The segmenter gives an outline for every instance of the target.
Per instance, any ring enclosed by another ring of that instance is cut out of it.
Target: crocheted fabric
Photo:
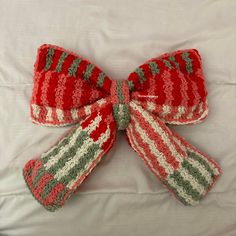
[[[34,196],[47,210],[54,211],[62,206],[100,161],[113,145],[118,130],[125,130],[130,146],[135,150],[147,166],[170,191],[185,205],[196,205],[210,190],[222,171],[216,162],[187,142],[175,132],[165,125],[166,123],[179,125],[196,123],[204,119],[208,115],[207,92],[205,87],[200,55],[196,49],[181,50],[159,56],[148,61],[139,67],[129,75],[127,80],[121,81],[113,81],[95,65],[75,54],[57,46],[45,44],[39,48],[34,73],[34,86],[30,105],[32,121],[41,125],[60,126],[75,124],[54,146],[38,157],[27,162],[23,171],[24,178],[30,190]]]

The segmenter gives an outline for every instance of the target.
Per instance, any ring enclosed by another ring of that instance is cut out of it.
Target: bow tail
[[[66,136],[61,139],[57,144],[44,153],[39,158],[28,161],[24,168],[23,173],[26,182],[34,197],[49,211],[54,211],[62,206],[65,202],[89,174],[113,145],[115,138],[115,123],[112,116],[112,109],[107,107],[98,112],[94,112],[74,128],[69,131]]]
[[[130,106],[131,120],[129,125],[126,130],[129,142],[132,148],[136,151],[146,164],[150,170],[154,173],[176,198],[186,205],[195,205],[199,203],[213,186],[220,174],[221,170],[216,162],[205,154],[187,142],[175,132],[171,130],[158,118],[134,102],[130,101]]]

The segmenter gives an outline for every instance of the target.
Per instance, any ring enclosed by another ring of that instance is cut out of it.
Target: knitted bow
[[[30,104],[32,121],[43,125],[60,126],[76,124],[61,140],[38,158],[28,161],[25,166],[23,172],[25,180],[34,197],[48,210],[53,211],[61,207],[94,168],[113,145],[117,130],[125,130],[129,143],[142,159],[148,167],[177,198],[186,205],[195,205],[206,195],[222,171],[215,161],[188,143],[174,131],[167,127],[165,123],[179,125],[197,123],[206,117],[208,109],[206,97],[207,93],[205,87],[200,55],[196,49],[181,50],[162,55],[146,62],[129,75],[128,80],[120,81],[113,81],[95,65],[77,55],[57,46],[49,45],[43,45],[39,48],[34,74],[34,86]]]

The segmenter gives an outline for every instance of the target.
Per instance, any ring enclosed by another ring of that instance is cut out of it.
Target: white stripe
[[[178,112],[174,117],[174,119],[179,119],[185,112],[185,107],[183,106],[178,106]]]
[[[197,161],[191,158],[188,158],[188,162],[199,171],[202,175],[203,176],[204,176],[208,183],[209,184],[213,183],[212,182],[212,179],[211,174],[207,171],[203,165],[202,165]]]
[[[91,105],[88,105],[84,107],[85,113],[86,115],[90,115],[91,113]]]
[[[182,154],[179,154],[175,148],[173,144],[166,134],[166,132],[158,125],[156,125],[156,123],[152,116],[149,115],[145,110],[131,102],[130,103],[131,107],[133,108],[135,107],[145,118],[145,119],[154,130],[161,136],[162,140],[166,143],[170,150],[173,156],[180,162],[184,159],[183,158]]]
[[[147,108],[151,113],[154,109],[155,111],[155,103],[151,102],[148,101],[147,104]]]
[[[87,138],[83,143],[81,147],[77,150],[76,154],[68,161],[65,164],[62,168],[58,170],[54,177],[59,181],[62,178],[66,175],[67,175],[70,170],[77,164],[79,159],[86,154],[89,150],[89,149],[94,143],[93,139],[89,138]]]
[[[57,108],[56,111],[57,117],[59,121],[63,121],[64,119],[63,110]]]
[[[63,156],[66,151],[70,149],[74,145],[79,134],[82,131],[88,132],[89,129],[90,133],[94,130],[95,130],[101,120],[101,118],[102,117],[98,116],[93,120],[94,121],[90,124],[84,129],[80,126],[79,125],[75,132],[70,139],[69,143],[62,148],[57,155],[54,156],[49,159],[47,163],[44,164],[46,170],[47,170],[58,162],[61,157]],[[49,152],[46,153],[46,154],[42,156],[42,158],[47,156]],[[60,143],[58,145],[54,146],[52,150],[54,150]]]
[[[202,185],[198,183],[196,179],[190,174],[189,173],[187,170],[182,167],[178,170],[178,171],[185,181],[186,181],[186,180],[190,182],[191,185],[199,194],[204,195],[206,191],[206,190]]]
[[[170,185],[174,187],[180,196],[184,198],[186,202],[193,206],[197,204],[199,203],[195,201],[195,199],[194,201],[190,195],[186,194],[183,188],[184,187],[179,186],[173,179],[169,178],[167,180]]]
[[[167,105],[163,105],[163,109],[162,116],[163,117],[167,116],[170,112],[171,111],[171,107]]]
[[[109,126],[108,127],[105,133],[102,134],[96,142],[95,143],[92,139],[92,142],[96,144],[100,144],[100,149],[97,150],[94,155],[94,158],[87,163],[84,168],[85,170],[86,171],[82,171],[78,172],[76,177],[70,181],[67,185],[67,187],[71,189],[73,186],[75,184],[82,174],[86,172],[96,158],[103,152],[105,151],[101,149],[101,148],[103,144],[104,143],[109,139],[111,132]],[[79,160],[82,155],[80,155],[80,151],[78,150],[75,156],[76,160],[77,161],[73,164],[75,165],[79,163]],[[75,167],[73,166],[69,168],[71,168]]]
[[[52,117],[52,108],[50,107],[46,107],[47,110],[46,121],[52,121],[53,120]]]
[[[73,120],[77,120],[78,118],[78,109],[71,109],[71,115]]]
[[[33,113],[34,117],[39,118],[40,111],[40,107],[38,105],[34,104],[31,105],[33,109]]]
[[[148,145],[151,152],[153,154],[156,156],[160,165],[161,166],[165,169],[167,174],[172,174],[173,172],[173,167],[167,162],[165,157],[162,152],[159,151],[156,147],[154,141],[150,139],[146,133],[146,131],[141,128],[138,123],[136,119],[131,115],[132,119],[133,119],[134,123],[136,129],[145,144],[146,143]]]

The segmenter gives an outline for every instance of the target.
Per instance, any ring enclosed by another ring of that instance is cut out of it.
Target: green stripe
[[[168,182],[166,179],[162,179],[162,181],[168,188],[172,190],[180,201],[185,205],[191,205],[178,193],[177,189],[170,184]]]
[[[189,58],[189,53],[187,52],[183,52],[181,55],[182,59],[185,60],[186,64],[186,70],[188,73],[192,73],[193,72],[192,63],[192,59]]]
[[[178,70],[179,68],[179,64],[176,60],[174,56],[172,55],[173,56],[169,56],[169,60],[173,62],[174,62],[175,65]]]
[[[97,87],[101,87],[100,88],[102,87],[104,82],[105,74],[104,72],[100,72],[99,76],[98,77],[97,83]]]
[[[44,164],[47,163],[48,160],[52,157],[58,154],[62,147],[63,147],[69,143],[70,141],[71,136],[76,132],[76,128],[75,130],[71,132],[68,136],[64,137],[57,145],[57,147],[53,146],[55,147],[52,147],[52,151],[48,153],[48,155],[44,157],[41,158],[41,159]]]
[[[196,179],[198,183],[202,185],[204,188],[208,189],[210,186],[205,178],[198,169],[192,166],[191,163],[189,163],[185,158],[184,161],[182,163],[182,167],[188,171],[189,173],[190,174]]]
[[[142,85],[146,80],[144,73],[142,69],[143,68],[137,68],[135,71],[135,73],[139,76],[139,80]]]
[[[166,67],[170,69],[172,69],[171,63],[167,60],[165,59],[163,59],[163,61]]]
[[[210,174],[213,179],[215,176],[214,172],[210,166],[207,162],[207,161],[203,159],[200,155],[198,155],[195,153],[188,150],[187,149],[187,153],[188,157],[193,159],[203,166]]]
[[[88,136],[87,132],[83,131],[81,131],[78,135],[76,139],[75,144],[66,151],[60,158],[57,163],[50,167],[48,171],[52,174],[55,175],[58,170],[63,168],[67,162],[75,156],[78,150],[82,145],[86,139],[88,139],[89,136]]]
[[[115,104],[117,105],[113,105],[113,113],[116,123],[118,131],[119,130],[125,130],[127,127],[130,121],[130,115],[129,106],[125,104]],[[121,108],[123,113],[122,117],[120,117],[119,112]]]
[[[117,94],[119,102],[119,103],[123,104],[124,102],[124,98],[122,86],[122,81],[117,81],[116,84]]]
[[[203,197],[197,190],[195,190],[189,181],[190,180],[184,180],[184,179],[181,175],[179,171],[173,171],[175,172],[168,177],[171,178],[181,187],[182,187],[185,192],[192,197],[192,199],[196,201],[200,201]]]
[[[68,70],[68,75],[71,76],[75,77],[76,75],[77,70],[79,65],[82,60],[83,59],[77,58],[74,60],[73,61],[69,69]]]
[[[89,166],[87,166],[91,161],[97,157],[96,155],[95,157],[96,152],[100,149],[100,145],[94,143],[89,146],[88,146],[85,154],[81,157],[79,157],[79,162],[74,167],[70,169],[68,174],[61,179],[60,178],[60,182],[61,182],[66,185],[72,180],[74,180],[77,176],[78,173],[80,173],[80,177],[82,175],[84,171],[88,169]]]
[[[68,56],[68,53],[67,52],[63,52],[60,57],[57,65],[55,70],[56,72],[60,72],[62,68],[62,66],[66,57]]]
[[[134,85],[133,81],[128,80],[127,83],[128,81],[128,86],[130,91],[133,91],[134,89]]]
[[[150,68],[152,72],[152,75],[155,76],[155,75],[160,73],[160,70],[157,63],[155,62],[150,62],[148,63]]]
[[[42,199],[44,199],[49,195],[52,190],[59,182],[57,180],[53,179],[51,180],[50,180],[44,188],[42,192],[41,191],[41,195]]]
[[[33,184],[34,188],[36,188],[38,184],[38,183],[43,176],[44,176],[45,172],[44,168],[42,166],[41,170],[40,168],[36,175],[34,179],[33,180]]]
[[[94,65],[90,64],[88,64],[84,73],[83,74],[85,80],[89,80],[90,76],[91,77],[93,69],[94,69]]]
[[[45,71],[49,69],[52,64],[53,60],[53,58],[55,51],[53,48],[49,48],[47,52],[46,59],[46,63],[44,69]]]

